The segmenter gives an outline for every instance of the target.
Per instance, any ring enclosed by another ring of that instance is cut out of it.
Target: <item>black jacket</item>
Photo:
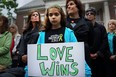
[[[116,55],[116,34],[113,38],[113,45],[114,51],[113,49],[113,54]]]
[[[93,41],[93,26],[91,22],[82,17],[78,19],[72,19],[68,17],[66,22],[66,26],[71,29],[73,30],[78,42],[84,42],[85,48],[85,59],[88,64],[90,64],[90,57],[89,59],[90,55],[89,45],[91,45]],[[71,23],[73,20],[76,25],[73,27],[72,28]]]
[[[76,24],[77,25],[73,28],[71,25],[71,21],[74,19],[68,18],[67,17],[66,25],[67,27],[73,30],[78,41],[81,42],[89,43],[91,39],[92,42],[93,34],[93,28],[92,23],[91,23],[87,20],[84,18],[79,18],[78,20],[74,20],[74,21]]]
[[[38,32],[39,30],[35,28],[34,30],[31,30],[27,32],[23,33],[23,35],[22,35],[19,43],[17,47],[18,48],[16,48],[19,53],[19,66],[24,67],[26,64],[21,61],[21,57],[24,55],[27,55],[27,45],[30,44],[36,44],[37,42],[38,36],[39,38],[39,33]]]
[[[90,47],[90,52],[93,53],[98,53],[99,56],[104,57],[104,55],[106,55],[109,50],[108,46],[108,42],[107,33],[105,27],[103,25],[99,24],[96,22],[95,21],[94,30],[94,34],[93,43]]]

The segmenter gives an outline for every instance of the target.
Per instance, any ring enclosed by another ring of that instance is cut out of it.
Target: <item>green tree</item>
[[[1,10],[0,11],[1,11],[3,10],[1,9],[6,9],[7,10],[7,14],[10,19],[12,17],[12,13],[11,10],[14,9],[14,13],[15,12],[18,5],[17,1],[16,3],[17,0],[1,0],[0,4],[2,4],[0,6]],[[0,13],[3,14],[1,12]]]

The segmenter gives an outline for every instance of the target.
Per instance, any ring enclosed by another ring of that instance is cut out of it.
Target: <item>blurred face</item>
[[[114,23],[109,22],[108,28],[111,32],[112,31],[116,30],[116,25],[112,24]]]
[[[86,18],[91,21],[93,21],[95,18],[95,16],[93,12],[87,12],[86,14]]]
[[[60,24],[61,18],[61,14],[60,14],[58,9],[56,8],[50,8],[49,10],[48,17],[50,21],[53,26],[59,26]]]
[[[67,10],[66,8],[68,15],[72,15],[73,14],[78,13],[78,8],[77,8],[75,3],[73,2],[75,1],[69,1],[67,5]]]
[[[3,24],[3,21],[4,20],[0,19],[0,28]]]
[[[32,12],[31,19],[32,22],[39,21],[39,16],[38,12],[34,12],[33,14]]]
[[[15,33],[16,31],[15,27],[11,26],[13,27],[10,27],[10,31],[11,33]]]

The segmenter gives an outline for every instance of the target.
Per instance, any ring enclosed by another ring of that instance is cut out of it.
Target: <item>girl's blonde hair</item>
[[[116,20],[114,19],[110,19],[108,23],[108,32],[109,30],[109,24],[111,24],[115,25],[116,28],[116,26]],[[116,29],[115,30],[114,32],[116,33]]]
[[[18,33],[18,26],[17,25],[13,23],[13,24],[10,25],[9,28],[13,28],[12,27],[16,29],[16,33]]]

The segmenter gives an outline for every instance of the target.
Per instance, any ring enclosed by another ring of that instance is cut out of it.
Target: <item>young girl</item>
[[[54,43],[69,42],[73,42],[77,41],[73,32],[73,31],[68,28],[65,27],[66,23],[65,22],[65,15],[61,7],[56,5],[54,6],[53,6],[47,9],[47,11],[45,19],[45,30],[42,32],[40,32],[40,36],[38,40],[37,44],[44,43]]]
[[[39,33],[40,34],[38,39],[37,44],[48,43],[56,43],[71,42],[77,42],[77,40],[72,30],[64,26],[66,26],[65,17],[65,15],[61,7],[57,5],[55,5],[50,7],[49,7],[46,12],[45,23],[45,30]],[[91,75],[91,71],[88,65],[85,63],[86,77],[90,77]]]
[[[110,52],[110,59],[111,65],[110,66],[112,67],[112,71],[113,75],[112,73],[113,76],[111,77],[116,77],[116,71],[115,73],[116,69],[116,20],[112,19],[111,19],[108,24],[108,40]]]

